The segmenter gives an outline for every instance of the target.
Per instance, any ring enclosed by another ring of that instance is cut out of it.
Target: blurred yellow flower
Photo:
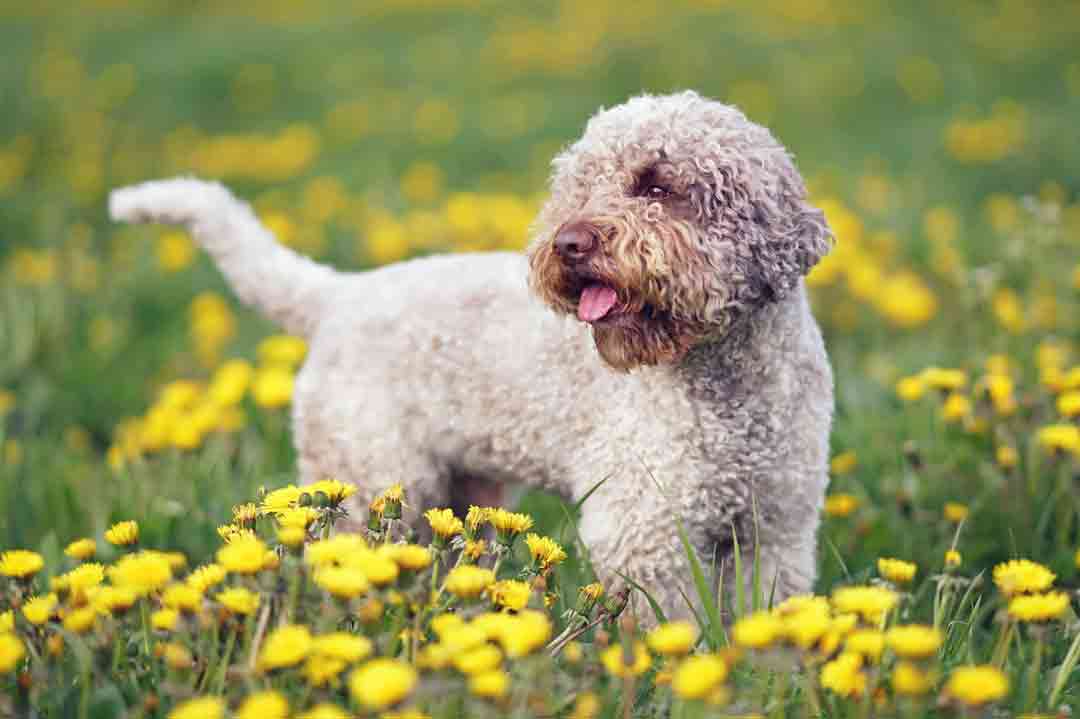
[[[223,581],[226,575],[226,569],[217,563],[212,563],[198,567],[194,570],[186,577],[185,582],[200,592],[205,593],[209,588],[218,584]]]
[[[1056,403],[1057,411],[1062,415],[1066,417],[1073,418],[1080,414],[1080,391],[1073,390],[1065,392],[1058,396]]]
[[[358,569],[347,567],[328,566],[319,569],[315,572],[313,580],[315,584],[337,598],[342,599],[351,599],[366,593],[370,587],[370,583],[366,575]]]
[[[830,462],[830,471],[835,476],[842,476],[850,473],[857,467],[857,457],[855,451],[849,450],[836,455]]]
[[[94,607],[85,607],[78,609],[72,610],[65,615],[62,623],[65,629],[76,634],[83,634],[92,628],[96,622],[97,612]]]
[[[690,623],[686,621],[674,621],[663,624],[652,631],[647,636],[647,643],[650,649],[659,654],[671,656],[681,656],[687,654],[695,644],[698,634],[697,629]]]
[[[565,560],[567,555],[561,546],[557,542],[547,537],[531,533],[526,536],[525,541],[531,555],[541,570],[545,570]]]
[[[36,596],[29,599],[23,604],[21,610],[27,621],[34,625],[40,626],[46,622],[55,612],[58,602],[58,598],[56,594],[47,594],[49,595]]]
[[[172,578],[172,568],[167,558],[160,553],[147,551],[124,555],[113,566],[109,567],[107,573],[113,584],[119,587],[127,587],[142,597],[164,587]]]
[[[580,595],[586,600],[590,602],[596,602],[604,593],[604,588],[602,584],[598,582],[594,582],[584,586],[580,590]]]
[[[550,639],[552,631],[552,622],[542,611],[526,609],[511,617],[507,617],[507,621],[497,638],[509,658],[514,659],[528,655],[542,648]]]
[[[336,632],[315,637],[312,647],[312,654],[329,657],[349,663],[361,661],[372,654],[374,647],[370,639],[366,637],[345,632]]]
[[[105,533],[105,539],[111,544],[118,546],[126,546],[134,544],[138,541],[139,533],[139,527],[137,522],[133,520],[129,520],[113,524]]]
[[[959,523],[967,519],[969,515],[969,508],[963,504],[955,502],[946,502],[943,508],[943,515],[946,520],[953,523]]]
[[[0,553],[0,575],[22,579],[32,576],[42,569],[44,565],[43,557],[38,553],[27,550],[16,549]]]
[[[350,692],[355,701],[369,709],[381,710],[400,702],[408,696],[418,681],[418,675],[414,668],[403,662],[387,658],[380,658],[372,660],[353,671],[349,676],[348,683]]]
[[[889,558],[879,558],[877,562],[878,573],[884,578],[892,582],[899,584],[905,584],[911,582],[917,571],[917,566],[913,563],[897,559]]]
[[[464,565],[453,568],[444,581],[446,590],[461,598],[473,598],[478,596],[491,585],[495,582],[495,575],[491,570],[470,565]]]
[[[734,643],[742,647],[757,649],[765,648],[781,637],[784,629],[783,622],[771,612],[765,611],[759,611],[743,617],[736,621],[732,628],[732,636]]]
[[[463,674],[475,674],[490,671],[499,667],[502,661],[502,651],[492,644],[483,644],[475,648],[456,654],[452,659],[454,667]]]
[[[252,386],[252,392],[255,403],[261,407],[269,409],[275,409],[283,407],[291,402],[294,388],[294,377],[291,371],[280,366],[275,365],[259,368],[255,374]]]
[[[514,611],[519,611],[527,606],[531,593],[531,587],[527,582],[509,579],[497,581],[493,584],[487,590],[493,604],[498,607]]]
[[[313,638],[307,626],[293,624],[280,626],[268,635],[258,657],[258,665],[260,669],[266,671],[286,667],[295,666],[305,659],[311,651],[313,646]]]
[[[483,672],[471,674],[468,683],[469,691],[475,696],[493,699],[501,699],[508,693],[510,685],[510,676],[502,670],[491,670]]]
[[[853,495],[846,493],[835,493],[826,497],[824,505],[824,511],[827,516],[838,518],[846,517],[852,514],[860,505],[858,498]]]
[[[161,600],[162,606],[186,612],[194,612],[200,607],[203,595],[199,590],[187,584],[176,583],[168,585],[162,593]]]
[[[850,652],[858,655],[873,663],[878,661],[885,648],[885,637],[884,633],[875,629],[858,629],[849,634],[846,638],[844,644],[845,652]]]
[[[1070,606],[1069,596],[1065,592],[1056,591],[1043,594],[1035,594],[1015,596],[1010,601],[1008,607],[1009,615],[1018,620],[1029,622],[1044,622],[1060,618]]]
[[[218,697],[208,696],[190,699],[181,703],[168,714],[167,719],[221,719],[225,716],[226,704],[225,700]]]
[[[932,318],[937,310],[937,298],[919,277],[909,272],[901,272],[884,280],[874,304],[882,314],[895,325],[907,329],[915,328],[924,324]]]
[[[999,466],[1005,469],[1013,469],[1018,465],[1019,459],[1019,454],[1015,447],[1007,445],[1000,445],[995,452],[995,458]]]
[[[289,712],[289,705],[285,696],[278,691],[266,690],[249,695],[242,703],[236,713],[236,719],[287,719]]]
[[[911,402],[916,401],[924,396],[926,389],[926,385],[922,378],[918,376],[908,376],[900,379],[895,386],[895,390],[898,397],[905,402]]]
[[[196,249],[192,241],[185,233],[178,231],[170,231],[161,235],[157,241],[157,261],[160,268],[167,272],[177,272],[190,266],[194,260]]]
[[[885,635],[885,639],[888,646],[896,655],[908,659],[922,659],[927,658],[935,654],[942,644],[943,638],[939,630],[928,626],[911,624],[913,625],[901,625],[890,628]]]
[[[206,395],[214,404],[224,407],[237,404],[243,399],[251,383],[254,372],[253,368],[247,361],[239,359],[232,359],[222,364],[215,372],[206,391]]]
[[[906,661],[902,661],[897,663],[892,672],[891,683],[893,690],[899,695],[917,696],[922,695],[929,691],[933,682],[926,672],[916,664]]]
[[[307,711],[297,716],[297,719],[352,719],[352,715],[348,713],[336,705],[328,703],[323,703],[316,705]]]
[[[87,593],[92,607],[98,614],[105,615],[112,614],[116,615],[121,614],[131,608],[138,599],[139,595],[134,589],[127,587],[102,586]]]
[[[0,673],[8,673],[13,672],[16,667],[26,654],[25,646],[20,638],[12,633],[0,633]]]
[[[214,599],[226,609],[234,614],[245,615],[253,614],[259,606],[261,596],[244,587],[230,587],[217,594]]]
[[[972,404],[970,399],[966,396],[957,392],[952,392],[947,397],[942,407],[941,412],[943,419],[947,422],[957,422],[969,417],[972,413]]]
[[[253,574],[262,570],[266,563],[267,545],[252,534],[238,537],[229,542],[219,550],[216,555],[217,562],[228,571],[243,574]]]
[[[156,611],[151,614],[151,626],[155,629],[167,631],[171,631],[175,629],[179,619],[179,612],[174,609],[168,608],[164,608]]]
[[[946,568],[952,568],[959,567],[962,562],[962,556],[958,551],[950,549],[945,552],[944,562]]]
[[[957,391],[965,387],[968,381],[967,373],[959,369],[928,367],[919,374],[920,379],[929,387],[945,391]]]
[[[464,528],[463,522],[453,514],[453,510],[449,509],[439,509],[433,508],[424,513],[424,515],[436,536],[444,540],[451,538],[461,533]]]
[[[1009,682],[1007,677],[1001,670],[989,665],[967,665],[954,669],[943,689],[943,696],[955,699],[967,705],[978,706],[1004,698],[1009,693]]]
[[[1007,596],[1024,593],[1041,592],[1046,590],[1052,586],[1056,575],[1043,565],[1026,559],[1018,559],[999,564],[993,569],[993,581],[1000,591]]]
[[[652,661],[644,643],[636,640],[626,651],[621,644],[615,643],[603,651],[600,656],[601,661],[609,673],[617,677],[639,676],[650,668]]]
[[[1052,452],[1061,451],[1066,451],[1074,453],[1080,453],[1080,428],[1075,425],[1056,424],[1042,427],[1037,431],[1036,440],[1039,446]]]
[[[835,659],[825,664],[821,669],[819,678],[821,686],[841,696],[848,697],[854,697],[862,694],[866,685],[866,676],[862,669],[862,659],[859,654],[844,652]]]
[[[1014,334],[1021,334],[1026,328],[1026,320],[1021,300],[1016,292],[1008,288],[999,288],[992,297],[992,306],[995,318],[1002,327],[1007,331]]]
[[[294,367],[300,364],[306,355],[308,349],[306,341],[298,337],[287,335],[272,335],[261,341],[256,350],[257,355],[261,363],[268,366],[281,366]]]
[[[897,604],[899,597],[894,591],[881,586],[850,586],[838,588],[834,591],[831,598],[834,607],[840,612],[860,614],[867,623],[877,624],[885,614]]]
[[[725,680],[728,674],[727,664],[720,658],[714,654],[698,654],[687,658],[678,665],[673,675],[671,684],[673,692],[682,699],[691,700],[699,700],[708,697],[715,689],[721,683]]]
[[[96,552],[96,542],[91,538],[82,538],[69,543],[64,550],[65,555],[74,559],[81,560],[85,560],[94,556]]]

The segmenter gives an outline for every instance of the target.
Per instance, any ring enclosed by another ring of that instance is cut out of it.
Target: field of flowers
[[[1079,4],[1073,2],[821,0],[509,3],[492,0],[335,0],[177,3],[164,0],[44,0],[0,7],[5,66],[0,73],[0,579],[0,716],[261,717],[417,716],[675,717],[1070,716],[1080,705],[1080,146]],[[554,152],[577,136],[590,113],[639,92],[688,88],[738,104],[790,147],[838,237],[834,251],[808,278],[838,379],[832,481],[820,543],[818,594],[769,608],[767,597],[715,597],[706,557],[684,589],[707,609],[692,623],[662,621],[639,592],[631,602],[595,583],[573,529],[573,509],[548,496],[527,494],[518,507],[428,513],[434,541],[421,547],[402,524],[395,477],[370,504],[364,533],[338,532],[347,485],[296,486],[287,420],[293,379],[307,348],[238,304],[212,266],[181,232],[109,225],[104,200],[110,187],[186,171],[224,180],[250,201],[282,242],[339,267],[366,268],[426,252],[522,248]]]

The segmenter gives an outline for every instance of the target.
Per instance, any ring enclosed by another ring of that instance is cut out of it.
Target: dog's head
[[[529,252],[531,288],[550,306],[591,325],[598,352],[608,365],[621,370],[676,361],[697,343],[722,337],[741,315],[785,296],[830,248],[830,233],[821,211],[806,203],[804,184],[788,153],[766,129],[751,122],[735,108],[686,92],[667,96],[642,96],[596,114],[588,123],[583,137],[554,159],[550,196],[535,222]]]

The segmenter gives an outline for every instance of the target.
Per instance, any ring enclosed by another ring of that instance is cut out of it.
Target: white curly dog
[[[810,590],[815,574],[816,529],[827,480],[828,440],[833,406],[831,370],[801,279],[830,248],[830,233],[821,211],[808,204],[803,182],[788,153],[770,134],[734,108],[687,92],[665,96],[641,96],[591,117],[582,138],[554,159],[549,198],[534,224],[529,252],[430,256],[359,273],[335,272],[278,244],[249,208],[220,185],[187,178],[153,182],[114,191],[109,202],[113,219],[184,225],[214,258],[239,296],[311,344],[294,393],[293,428],[303,482],[331,476],[359,485],[358,500],[400,480],[409,494],[413,513],[450,501],[452,486],[470,479],[523,482],[578,500],[607,477],[584,505],[579,530],[601,579],[620,584],[620,572],[646,587],[671,615],[686,615],[691,573],[673,519],[681,516],[692,544],[706,564],[715,561],[730,588],[736,535],[746,568],[759,555],[760,585],[777,600]]]

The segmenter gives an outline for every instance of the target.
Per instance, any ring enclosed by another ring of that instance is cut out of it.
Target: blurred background
[[[590,114],[636,93],[691,89],[739,106],[789,147],[838,235],[838,246],[809,279],[838,376],[837,453],[857,448],[859,461],[839,468],[837,482],[868,502],[936,501],[952,495],[980,496],[980,444],[953,451],[934,483],[913,485],[899,447],[913,432],[932,439],[947,431],[933,411],[900,414],[893,384],[904,375],[935,364],[978,368],[992,354],[1010,357],[1023,367],[1040,342],[1074,340],[1080,207],[1080,2],[882,0],[555,2],[420,0],[196,2],[149,0],[43,0],[0,5],[0,42],[7,48],[0,74],[0,466],[0,546],[46,547],[137,515],[149,536],[200,556],[216,544],[211,527],[226,521],[230,504],[293,478],[286,408],[301,347],[271,335],[273,328],[237,303],[207,259],[174,230],[112,227],[106,220],[106,192],[118,185],[185,172],[223,180],[254,205],[282,242],[341,268],[364,268],[431,251],[523,248],[553,154],[577,137]],[[874,529],[882,518],[871,515],[860,542],[916,540]]]

